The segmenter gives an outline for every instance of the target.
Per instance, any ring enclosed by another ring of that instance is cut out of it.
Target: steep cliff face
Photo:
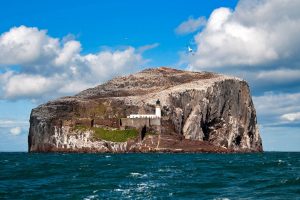
[[[66,97],[51,101],[32,110],[28,140],[30,152],[45,152],[52,151],[75,152],[143,152],[156,151],[189,152],[255,152],[262,151],[262,143],[256,121],[256,112],[250,94],[249,88],[246,82],[237,78],[206,72],[193,72],[164,68],[146,69],[136,74],[123,77],[118,77],[106,83],[84,91],[72,97]],[[161,133],[155,133],[147,134],[142,138],[133,135],[126,137],[122,136],[128,134],[119,130],[119,119],[134,113],[154,113],[157,98],[162,103]],[[110,136],[114,134],[121,134],[120,140]]]

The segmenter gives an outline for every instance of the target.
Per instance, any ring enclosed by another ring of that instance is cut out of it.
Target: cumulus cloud
[[[199,30],[202,27],[206,24],[206,19],[204,17],[200,17],[195,19],[193,17],[189,17],[187,21],[182,22],[175,30],[175,33],[181,35],[192,33]]]
[[[16,136],[21,134],[22,129],[20,128],[22,127],[13,127],[15,128],[11,128],[10,131],[11,134]]]
[[[38,75],[18,74],[14,75],[12,75],[8,80],[4,88],[4,92],[5,96],[3,97],[9,98],[30,97],[37,97],[43,93],[50,92],[48,91],[54,90],[60,85],[58,81],[51,77],[49,78]]]
[[[64,65],[69,64],[69,63],[72,59],[73,58],[79,53],[81,49],[81,44],[77,41],[73,41],[73,40],[65,43],[64,46],[60,51],[58,55],[55,59],[54,61],[55,65],[59,66],[63,66]]]
[[[39,30],[34,27],[19,26],[21,27],[15,27],[11,28],[8,32],[1,34],[0,39],[0,64],[5,65],[29,64],[46,57],[52,58],[51,57],[55,56],[56,52],[59,47],[59,40],[51,37],[47,36],[47,31],[43,30]]]
[[[137,69],[138,65],[146,63],[141,54],[137,53],[135,48],[129,47],[122,51],[118,50],[113,52],[109,51],[103,51],[96,54],[89,54],[80,58],[80,62],[92,72],[91,75],[94,78],[105,80],[111,77],[124,73],[128,73],[133,71]]]
[[[81,54],[81,43],[73,38],[68,36],[62,39],[54,38],[48,35],[46,30],[40,30],[35,27],[20,26],[11,28],[8,32],[2,33],[0,37],[0,65],[4,70],[0,76],[0,81],[1,85],[0,92],[0,98],[13,99],[20,99],[24,98],[31,99],[47,99],[59,96],[73,94],[87,88],[101,83],[115,76],[130,73],[138,70],[141,65],[145,64],[148,60],[143,58],[142,53],[147,50],[154,48],[159,44],[146,45],[137,49],[131,46],[116,50],[103,50],[98,52],[85,55]],[[18,65],[20,68],[14,71],[10,66]]]
[[[224,7],[215,9],[210,15],[201,31],[194,35],[195,52],[192,54],[181,53],[180,65],[187,65],[189,70],[201,70],[214,71],[237,76],[249,81],[254,97],[253,99],[257,110],[259,122],[265,125],[265,126],[295,124],[299,122],[297,117],[300,110],[300,96],[299,92],[300,76],[300,40],[299,36],[300,30],[300,1],[294,0],[240,0],[234,9]]]
[[[194,36],[197,47],[194,55],[188,56],[187,60],[191,69],[207,69],[223,67],[270,66],[275,63],[296,63],[295,60],[299,61],[300,40],[298,34],[300,31],[300,13],[298,9],[300,6],[300,2],[296,0],[274,0],[270,1],[264,0],[240,0],[237,6],[234,10],[227,8],[218,8],[212,12],[203,30]]]
[[[300,121],[300,112],[297,112],[293,113],[288,113],[281,116],[281,119],[293,122],[296,121]]]

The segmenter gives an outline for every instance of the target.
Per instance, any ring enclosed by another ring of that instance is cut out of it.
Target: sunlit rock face
[[[61,98],[42,105],[32,110],[30,121],[30,127],[28,141],[30,152],[47,152],[51,151],[74,152],[154,152],[158,151],[175,152],[259,152],[263,150],[256,119],[256,112],[253,104],[248,85],[244,80],[219,74],[204,72],[194,72],[163,67],[152,69],[147,69],[135,74],[115,78],[94,88],[88,89],[74,96]],[[155,102],[160,99],[162,112],[160,132],[147,135],[143,137],[129,138],[124,141],[111,141],[102,138],[96,137],[97,127],[108,129],[113,131],[120,129],[119,120],[131,114],[155,114]]]

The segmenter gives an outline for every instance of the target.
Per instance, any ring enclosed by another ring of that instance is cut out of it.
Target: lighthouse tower
[[[161,108],[159,98],[156,102],[155,114],[157,118],[161,118]]]

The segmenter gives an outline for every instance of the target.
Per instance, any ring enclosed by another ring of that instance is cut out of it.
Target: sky
[[[26,1],[2,0],[0,11],[0,151],[27,151],[27,139],[31,109],[50,100],[63,96],[75,94],[84,89],[98,85],[116,76],[129,74],[151,67],[167,66],[179,69],[198,71],[211,71],[240,77],[248,81],[256,110],[264,148],[267,151],[300,151],[300,1],[296,0],[212,0],[208,1],[190,0],[143,0],[83,0],[72,1],[50,0],[30,0]],[[188,47],[192,49],[192,53],[187,51]]]

